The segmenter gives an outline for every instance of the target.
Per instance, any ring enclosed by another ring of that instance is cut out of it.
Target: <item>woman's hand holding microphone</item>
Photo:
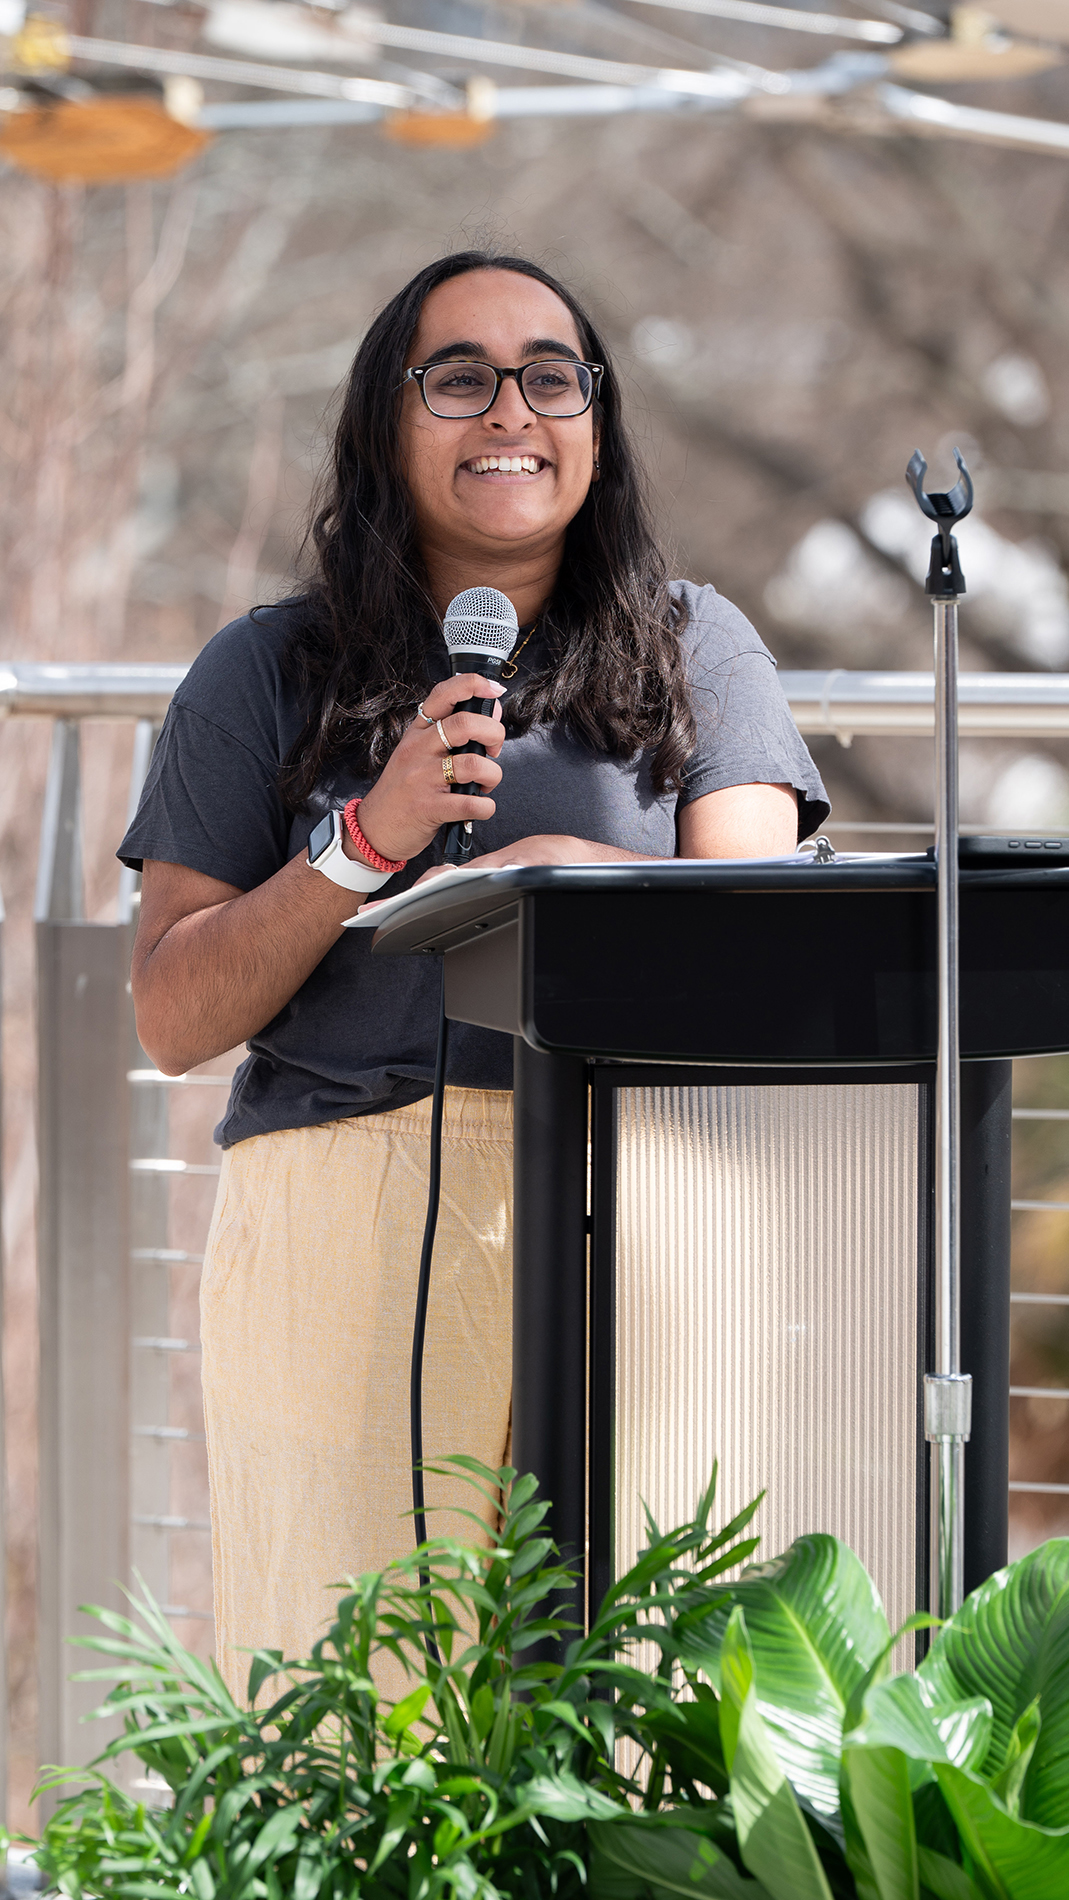
[[[505,689],[480,675],[467,672],[438,682],[422,703],[422,711],[403,734],[374,785],[359,805],[359,825],[370,846],[385,859],[411,859],[427,848],[442,827],[454,821],[484,821],[494,816],[495,806],[491,793],[503,777],[497,759],[505,738],[499,702],[490,717],[454,709],[470,698],[499,701]],[[447,768],[453,751],[474,741],[485,748],[485,754],[464,754],[462,782],[479,784],[480,796],[454,794]],[[342,841],[347,855],[355,859],[361,856],[348,837]]]

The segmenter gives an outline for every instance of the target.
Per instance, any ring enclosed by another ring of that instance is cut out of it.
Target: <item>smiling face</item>
[[[470,568],[484,579],[495,573],[508,593],[508,567],[556,569],[563,550],[565,531],[585,499],[592,479],[596,442],[592,411],[570,418],[542,417],[528,408],[514,379],[506,379],[493,406],[479,417],[460,419],[430,414],[414,381],[403,386],[400,431],[403,472],[415,507],[421,546],[430,571],[447,563],[452,587],[456,571]],[[459,358],[510,368],[546,358],[582,359],[585,351],[568,307],[546,285],[510,270],[479,270],[446,281],[427,295],[405,367]]]

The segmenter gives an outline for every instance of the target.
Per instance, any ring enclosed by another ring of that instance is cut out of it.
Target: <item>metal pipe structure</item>
[[[50,663],[0,662],[0,719],[17,716],[109,720],[161,720],[188,669],[185,664],[152,662]],[[857,736],[929,737],[935,731],[935,686],[932,672],[833,670],[782,670],[779,676],[800,731],[807,736],[833,736],[846,746]],[[1069,738],[1069,674],[1035,673],[965,673],[959,679],[959,733],[965,737]]]
[[[0,716],[32,716],[65,719],[132,720],[162,720],[171,698],[188,670],[186,664],[136,663],[13,663],[0,663]]]
[[[962,1373],[960,1346],[961,1269],[960,1160],[958,677],[957,598],[966,591],[951,528],[971,510],[974,489],[959,451],[954,452],[962,478],[949,493],[926,494],[922,487],[927,465],[916,451],[906,474],[922,512],[938,523],[925,590],[934,598],[935,686],[938,1034],[936,1078],[935,1241],[933,1371],[924,1377],[924,1429],[931,1448],[930,1498],[931,1514],[929,1607],[945,1618],[960,1608],[964,1593],[964,1448],[971,1426],[971,1376]]]
[[[893,84],[895,67],[885,55],[853,48],[835,53],[816,67],[780,71],[693,48],[696,68],[653,67],[555,48],[524,46],[375,19],[367,15],[358,35],[319,42],[326,62],[368,63],[382,46],[474,67],[478,107],[469,86],[467,112],[475,120],[521,116],[570,116],[655,110],[738,112],[763,116],[771,93],[788,115],[837,130],[898,131],[929,137],[948,137],[1069,153],[1069,124],[969,107]],[[214,102],[201,108],[194,123],[213,130],[336,122],[349,111],[357,121],[428,107],[462,117],[465,95],[445,78],[407,66],[395,81],[149,46],[70,35],[57,27],[48,64],[62,71],[73,60],[193,79],[225,82],[293,95],[290,100]],[[878,44],[900,39],[902,24],[914,32],[943,34],[943,24],[911,9],[898,9],[900,25],[821,14],[748,0],[649,0],[655,7],[681,4],[685,10]],[[481,69],[488,65],[557,75],[565,84],[499,89]],[[858,91],[859,105],[845,114],[829,102]],[[250,48],[258,50],[257,32],[250,26]],[[308,110],[318,99],[325,109],[317,115]]]
[[[847,747],[854,737],[872,736],[931,737],[935,730],[935,686],[932,672],[853,671],[835,668],[827,671],[781,671],[779,676],[800,731],[807,736],[832,735]],[[1069,675],[1042,673],[976,673],[961,674],[958,686],[958,732],[965,738],[1010,737],[1033,738],[1069,737]]]

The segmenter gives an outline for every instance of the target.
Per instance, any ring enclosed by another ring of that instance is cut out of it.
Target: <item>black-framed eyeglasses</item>
[[[586,413],[599,391],[604,365],[565,359],[538,360],[516,368],[499,368],[483,362],[451,359],[435,364],[410,368],[405,372],[401,382],[415,381],[426,406],[435,416],[468,419],[485,413],[492,407],[506,378],[514,378],[527,407],[540,416],[568,418]]]

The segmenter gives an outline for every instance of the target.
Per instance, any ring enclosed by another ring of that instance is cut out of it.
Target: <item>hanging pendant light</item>
[[[81,100],[62,99],[8,114],[0,123],[0,156],[12,165],[52,184],[110,184],[169,176],[190,162],[211,142],[211,135],[175,121],[152,97],[104,96]]]

